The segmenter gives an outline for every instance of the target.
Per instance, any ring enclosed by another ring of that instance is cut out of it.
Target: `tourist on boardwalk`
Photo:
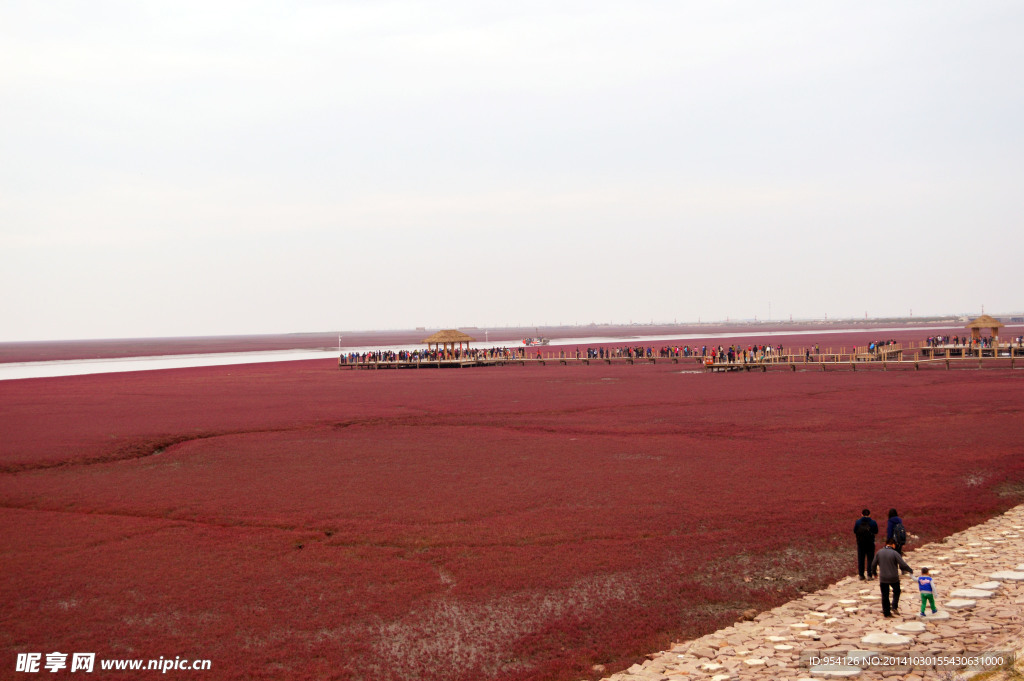
[[[902,555],[903,551],[903,547],[906,542],[906,532],[902,521],[895,508],[890,508],[888,514],[888,520],[886,538],[887,543],[892,542],[897,552]]]
[[[932,578],[929,574],[929,568],[923,567],[921,570],[922,575],[917,578],[921,599],[921,605],[920,616],[925,616],[926,612],[926,605],[930,605],[931,611],[934,615],[937,611],[934,598],[933,582]]]
[[[880,586],[883,614],[887,618],[900,614],[898,607],[901,592],[900,583],[900,573],[913,574],[913,570],[896,550],[892,542],[887,540],[886,546],[876,553],[870,565],[870,573],[878,573]],[[892,593],[892,600],[890,606],[890,589]]]
[[[877,574],[872,570],[867,569],[871,565],[875,552],[875,538],[878,533],[878,525],[870,516],[870,509],[863,509],[861,518],[856,521],[854,527],[857,544],[857,560],[858,572],[860,580],[866,580],[865,573],[866,569],[868,578],[874,578]]]

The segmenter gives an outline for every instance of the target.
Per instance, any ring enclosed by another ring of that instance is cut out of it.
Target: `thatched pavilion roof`
[[[971,330],[973,339],[980,339],[982,330],[989,329],[994,337],[998,338],[999,333],[999,329],[1004,328],[1003,324],[991,316],[983,314],[964,327]]]
[[[973,329],[996,329],[1004,327],[1002,323],[996,319],[988,315],[982,315],[971,322],[964,328]]]
[[[442,344],[463,343],[474,342],[477,340],[471,337],[466,334],[455,329],[442,330],[426,338],[422,342],[428,344]]]

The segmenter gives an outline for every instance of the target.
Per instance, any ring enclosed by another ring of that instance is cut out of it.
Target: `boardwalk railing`
[[[904,344],[894,343],[871,348],[861,347],[832,349],[819,347],[792,349],[781,353],[773,348],[760,352],[734,352],[731,360],[725,352],[704,355],[671,351],[625,353],[609,352],[602,357],[566,351],[516,351],[503,355],[489,356],[485,353],[470,356],[431,358],[423,357],[378,359],[372,358],[349,361],[343,356],[339,361],[339,369],[393,369],[454,368],[517,365],[572,365],[655,364],[659,363],[688,364],[713,372],[743,371],[776,369],[803,370],[860,369],[919,368],[931,366],[956,367],[987,367],[1008,366],[1015,369],[1017,358],[1024,358],[1024,343],[1001,343],[997,345],[954,345]]]
[[[918,369],[931,366],[949,368],[988,368],[1007,367],[1014,370],[1017,358],[1024,358],[1024,345],[1003,343],[996,346],[959,346],[956,353],[936,353],[937,347],[925,345],[914,347],[898,344],[881,347],[875,351],[857,351],[832,353],[830,349],[818,354],[806,352],[802,355],[787,355],[785,359],[769,361],[713,360],[706,363],[705,368],[711,372],[732,371],[767,370],[781,365],[793,371],[812,369],[824,371],[834,369],[879,369],[883,370],[909,368]]]
[[[556,364],[560,365],[627,364],[689,363],[698,366],[704,365],[700,356],[645,356],[577,357],[573,356],[561,357],[541,354],[530,356],[496,357],[429,359],[424,358],[404,360],[371,360],[352,362],[339,362],[339,369],[383,369],[452,368],[517,365],[523,366]]]

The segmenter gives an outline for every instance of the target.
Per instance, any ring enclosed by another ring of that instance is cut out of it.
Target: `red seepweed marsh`
[[[89,651],[108,657],[188,656],[213,660],[203,678],[486,679],[576,679],[594,676],[592,665],[621,668],[668,643],[728,624],[747,608],[767,608],[854,571],[852,524],[865,505],[880,515],[894,505],[921,542],[943,536],[1020,502],[1024,489],[1024,385],[1019,370],[681,375],[677,365],[501,367],[446,371],[340,372],[325,361],[16,381],[0,383],[2,559],[3,644],[11,665],[18,652]]]

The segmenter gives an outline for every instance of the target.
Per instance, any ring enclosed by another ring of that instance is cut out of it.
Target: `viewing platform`
[[[694,356],[607,357],[601,358],[545,356],[540,357],[536,356],[488,358],[387,360],[373,360],[354,362],[339,362],[339,369],[369,370],[388,369],[407,369],[454,368],[516,365],[520,366],[537,365],[596,365],[629,364],[687,363],[697,366],[702,365],[702,357]]]
[[[990,346],[938,346],[923,344],[896,344],[883,346],[870,350],[859,348],[794,349],[786,353],[744,358],[739,354],[731,361],[709,356],[655,353],[651,355],[587,357],[552,351],[496,357],[467,357],[440,359],[425,358],[368,360],[339,362],[339,369],[364,370],[399,369],[436,369],[499,366],[639,365],[658,364],[684,365],[714,373],[720,372],[785,370],[789,371],[880,370],[919,369],[933,367],[948,369],[957,368],[1016,368],[1016,360],[1024,357],[1024,345],[1006,343]]]
[[[893,340],[873,341],[865,346],[822,350],[819,344],[801,348],[754,344],[744,347],[736,345],[698,348],[678,345],[664,345],[658,348],[635,345],[611,347],[607,344],[558,350],[550,348],[527,347],[479,349],[470,347],[475,339],[455,329],[443,330],[423,340],[428,350],[379,351],[342,354],[339,358],[339,369],[402,369],[482,367],[486,366],[655,364],[660,363],[691,364],[713,373],[760,370],[819,371],[873,369],[969,368],[1016,368],[1016,359],[1024,356],[1024,336],[1019,336],[1008,342],[999,340],[999,331],[1004,325],[996,319],[983,315],[966,326],[972,336],[933,336],[922,342],[900,343]],[[981,335],[985,328],[991,333],[987,338]]]
[[[1020,343],[994,343],[990,345],[933,345],[923,344],[897,344],[882,346],[873,350],[854,349],[848,352],[842,347],[839,352],[833,352],[830,348],[820,353],[805,351],[801,354],[768,357],[744,361],[738,358],[732,361],[715,359],[704,364],[707,371],[714,372],[783,370],[861,370],[918,369],[931,367],[952,368],[1016,368],[1016,359],[1024,357],[1024,346]]]
[[[1024,349],[1017,344],[1007,343],[1001,343],[988,346],[972,346],[961,344],[946,344],[923,346],[918,350],[923,356],[935,358],[994,357],[1003,357],[1024,356]]]

